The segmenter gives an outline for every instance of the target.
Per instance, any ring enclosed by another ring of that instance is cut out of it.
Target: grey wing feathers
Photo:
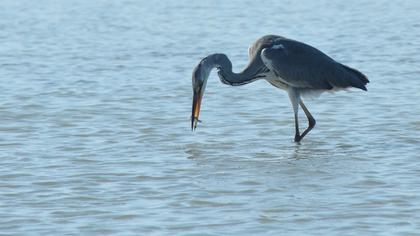
[[[340,88],[355,87],[364,90],[366,90],[365,84],[369,82],[365,75],[358,71],[335,61],[320,51],[308,45],[296,41],[288,40],[281,43],[286,47],[281,50],[270,49],[265,52],[263,56],[267,58],[271,65],[268,65],[273,71],[276,74],[289,85],[300,88],[320,89],[324,89],[328,90],[336,88]]]
[[[366,91],[367,90],[365,86],[369,81],[367,77],[364,74],[357,70],[349,67],[345,65],[341,64],[339,65],[341,65],[349,72],[353,75],[353,87],[356,87],[362,89]]]

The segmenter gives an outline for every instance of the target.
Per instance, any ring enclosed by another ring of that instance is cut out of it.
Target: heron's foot
[[[295,134],[294,142],[299,143],[302,139],[303,137],[298,134]]]

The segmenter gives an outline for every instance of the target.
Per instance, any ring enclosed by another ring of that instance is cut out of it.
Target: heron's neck
[[[232,64],[228,57],[224,54],[212,54],[207,57],[208,63],[211,64],[210,68],[218,68],[219,70],[218,75],[220,79],[223,83],[235,86],[246,84],[256,80],[256,79],[260,78],[259,74],[258,65],[256,60],[251,60],[247,66],[242,72],[238,73],[234,73],[232,70]]]

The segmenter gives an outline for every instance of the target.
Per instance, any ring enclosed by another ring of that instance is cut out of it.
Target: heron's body
[[[315,120],[303,103],[301,96],[308,93],[314,93],[318,94],[327,91],[334,91],[346,88],[353,87],[366,90],[365,85],[369,82],[366,76],[354,69],[339,63],[317,49],[306,44],[279,36],[273,35],[268,35],[259,39],[250,46],[248,51],[249,57],[249,63],[242,72],[238,73],[232,72],[232,64],[225,54],[212,54],[202,60],[194,70],[193,75],[194,98],[192,120],[192,127],[195,128],[198,117],[199,108],[207,79],[211,70],[217,67],[219,77],[223,83],[235,86],[243,85],[259,79],[265,79],[274,86],[287,91],[294,110],[296,131],[295,136],[295,141],[298,142],[315,126]],[[309,126],[301,135],[299,132],[297,115],[299,104],[304,111],[309,121]]]

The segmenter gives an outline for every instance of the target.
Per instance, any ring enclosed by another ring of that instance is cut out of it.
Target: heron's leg
[[[298,90],[297,90],[293,88],[289,88],[288,90],[288,94],[293,107],[295,124],[295,136],[294,141],[299,143],[302,138],[299,131],[298,111],[298,109],[300,98]]]
[[[304,131],[300,137],[301,139],[308,133],[313,129],[316,123],[315,119],[313,117],[309,111],[304,104],[302,100],[301,99],[299,103],[305,113],[306,116],[308,120],[308,128]]]
[[[302,138],[302,136],[300,136],[299,125],[298,118],[298,114],[297,110],[295,111],[294,111],[295,127],[295,136],[294,141],[296,142],[300,142]]]

